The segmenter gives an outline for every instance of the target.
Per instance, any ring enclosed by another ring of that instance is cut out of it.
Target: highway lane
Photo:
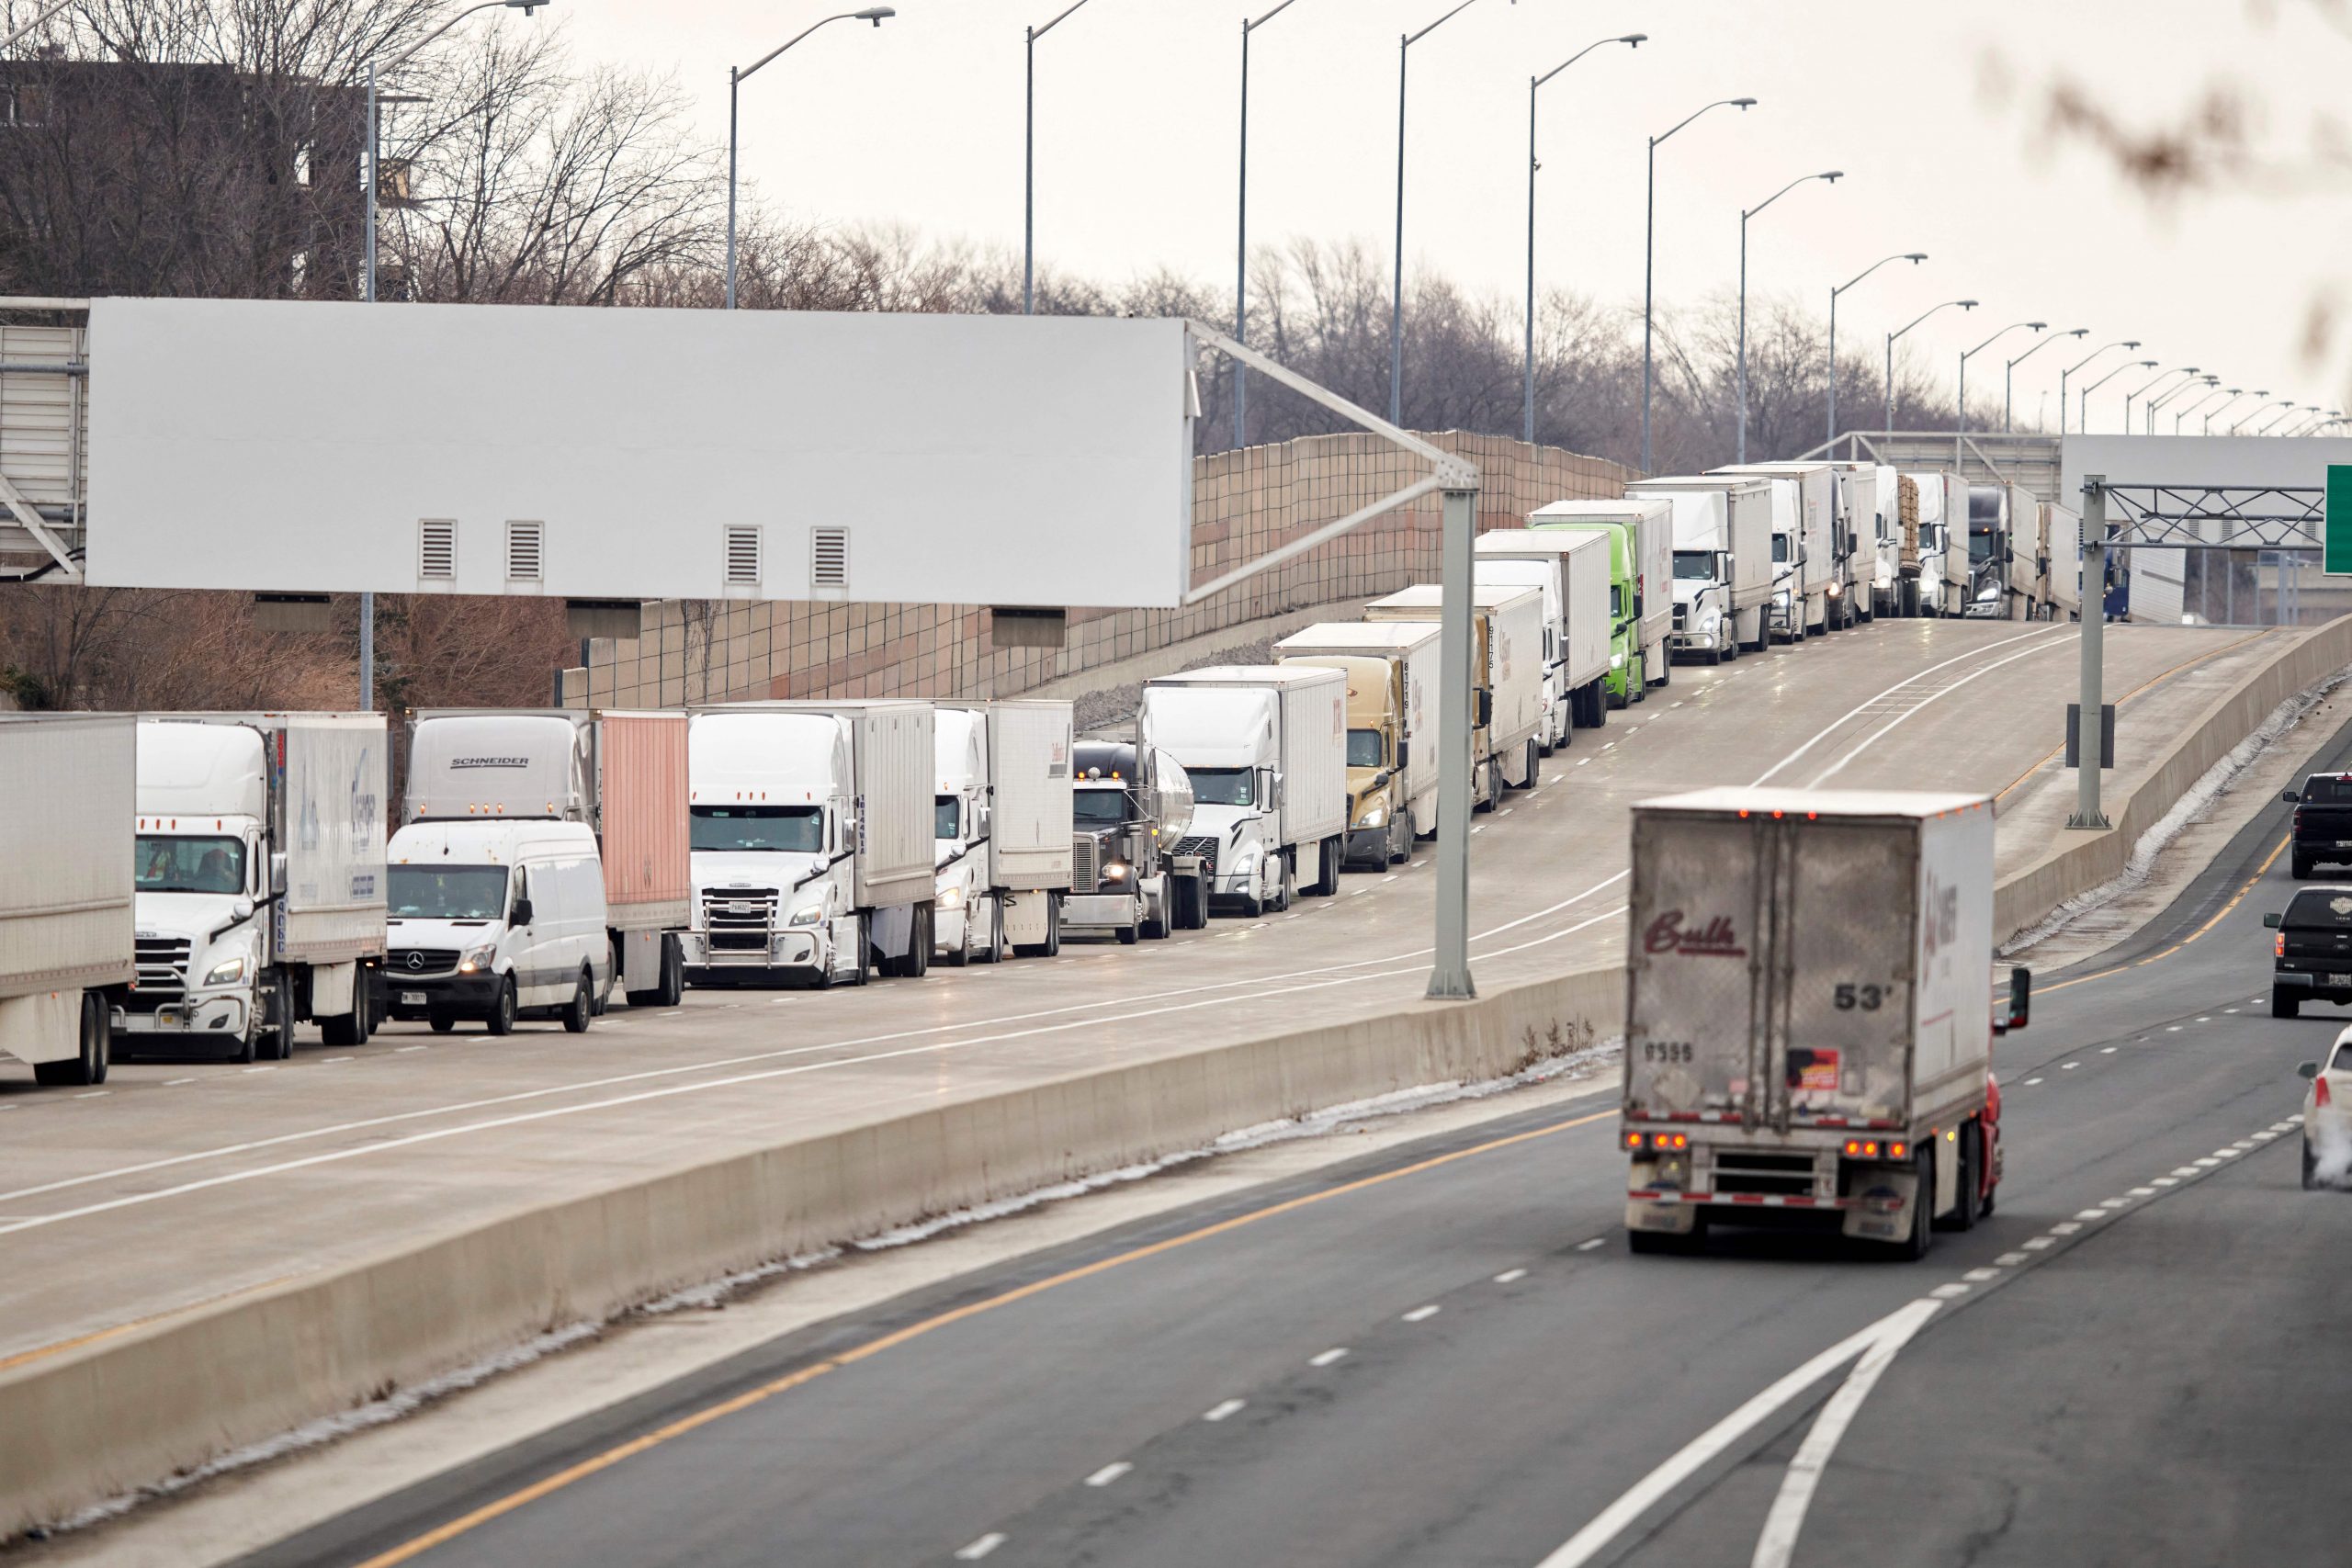
[[[2257,917],[2283,897],[2275,806],[2256,818],[2134,943],[2046,985],[2033,1027],[1999,1044],[2010,1159],[1998,1214],[1914,1267],[1863,1259],[1835,1245],[1761,1233],[1721,1235],[1702,1257],[1633,1258],[1621,1236],[1623,1169],[1605,1101],[1515,1117],[1293,1184],[1169,1215],[791,1336],[673,1388],[360,1511],[251,1559],[260,1564],[683,1562],[1538,1563],[1792,1368],[1917,1302],[1935,1303],[1829,1457],[1791,1562],[2016,1562],[2336,1561],[2343,1553],[2329,1472],[2343,1438],[2340,1264],[2352,1203],[2298,1190],[2290,1122],[2302,1087],[2292,1072],[2352,1016],[2280,1022],[2267,1017],[2267,948]],[[1841,1365],[1772,1409],[1585,1561],[1747,1563]],[[2352,762],[2352,728],[2318,752]]]
[[[357,1052],[308,1052],[285,1067],[252,1071],[183,1064],[135,1066],[96,1097],[0,1095],[0,1359],[39,1354],[74,1337],[379,1250],[393,1239],[439,1234],[531,1201],[772,1140],[781,1123],[820,1130],[1091,1065],[1415,1004],[1426,968],[1428,857],[1420,867],[1345,880],[1339,899],[1305,901],[1291,914],[1125,949],[1113,946],[830,994],[698,993],[670,1014],[612,1013],[583,1039],[540,1028],[503,1041],[391,1029]],[[2074,629],[1988,623],[1893,623],[1716,671],[1684,667],[1669,689],[1547,762],[1545,787],[1476,825],[1474,914],[1480,976],[1490,984],[1613,959],[1623,940],[1610,890],[1623,873],[1624,811],[1634,798],[1706,782],[1747,782],[1786,761],[1775,783],[1883,765],[1924,784],[1999,788],[2030,774],[2055,738],[2055,705],[2019,708],[2017,678],[2070,671]],[[2119,682],[2171,676],[2151,702],[2192,678],[2221,679],[2254,654],[2236,633],[2120,627],[2109,654]],[[2160,739],[2166,715],[2126,712],[2126,744]]]

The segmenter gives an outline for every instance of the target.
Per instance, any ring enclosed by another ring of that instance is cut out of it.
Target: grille
[[[846,528],[838,526],[818,526],[811,529],[811,555],[810,580],[812,588],[841,590],[848,588],[849,542]]]
[[[136,989],[140,999],[152,1003],[168,1002],[185,995],[187,987],[187,970],[191,955],[191,942],[183,938],[136,938],[135,942]]]
[[[705,927],[713,956],[731,953],[764,958],[775,923],[779,891],[774,888],[708,891],[704,895]]]
[[[1812,1154],[1719,1149],[1714,1156],[1713,1187],[1716,1192],[1792,1195],[1809,1195],[1815,1192],[1815,1162]]]
[[[455,553],[456,521],[445,519],[424,519],[419,523],[419,554],[418,577],[423,580],[448,581],[456,580]]]
[[[539,581],[543,576],[544,523],[537,521],[509,521],[506,525],[507,577],[512,581]]]
[[[1675,632],[1683,632],[1687,626],[1688,605],[1678,604],[1673,607],[1672,617],[1672,627]]]
[[[1202,858],[1206,874],[1214,876],[1217,868],[1217,858],[1220,840],[1216,836],[1193,836],[1181,840],[1175,852],[1180,855],[1196,855]]]
[[[762,576],[762,530],[757,525],[730,525],[726,527],[724,538],[724,559],[725,580],[729,584],[758,584]]]
[[[390,950],[386,960],[386,975],[393,981],[408,976],[446,975],[455,970],[460,956],[458,950],[425,948]]]
[[[1072,893],[1090,894],[1096,891],[1099,880],[1099,842],[1092,835],[1080,835],[1074,840]]]

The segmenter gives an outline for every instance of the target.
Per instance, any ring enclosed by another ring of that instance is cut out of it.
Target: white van
[[[614,980],[603,879],[594,834],[586,824],[556,820],[428,820],[402,828],[388,846],[388,951],[384,968],[389,1015],[394,1020],[426,1021],[435,1032],[447,1032],[461,1019],[484,1020],[491,1034],[509,1034],[519,1017],[560,1018],[570,1032],[584,1032]]]

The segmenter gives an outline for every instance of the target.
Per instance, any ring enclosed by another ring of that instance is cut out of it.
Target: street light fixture
[[[2128,340],[2104,345],[2075,364],[2061,371],[2061,434],[2065,433],[2067,383],[2072,375],[2080,370],[2105,353],[2119,347],[2128,350],[2135,349],[2141,346],[2139,340]]]
[[[1736,436],[1737,461],[1746,462],[1747,424],[1747,381],[1745,370],[1745,333],[1747,310],[1747,240],[1748,220],[1797,186],[1816,179],[1831,185],[1843,176],[1843,171],[1830,171],[1802,176],[1790,182],[1756,208],[1742,210],[1740,224],[1740,255],[1736,371],[1738,422]]]
[[[2144,405],[2147,434],[2154,434],[2154,419],[2157,412],[2174,400],[2199,386],[2212,387],[2218,383],[2218,376],[2205,375],[2201,377],[2195,377],[2168,390],[2162,396]]]
[[[1860,282],[1882,266],[1897,260],[1907,260],[1917,265],[1928,259],[1927,253],[1905,253],[1886,257],[1866,268],[1844,285],[1832,288],[1829,297],[1828,331],[1828,360],[1827,438],[1834,443],[1837,435],[1837,413],[1838,366],[1836,358],[1836,325],[1837,305],[1839,295]]]
[[[1535,391],[1534,350],[1536,175],[1541,167],[1536,150],[1537,93],[1542,86],[1590,52],[1611,43],[1623,43],[1636,49],[1649,35],[1634,33],[1597,40],[1542,75],[1531,77],[1527,250],[1523,409],[1523,440],[1532,445],[1535,439],[1534,395]]]
[[[2125,399],[2123,434],[2129,434],[2132,429],[2132,404],[2135,398],[2143,397],[2157,385],[2172,376],[2185,373],[2192,377],[2199,373],[2199,367],[2184,367],[2164,370],[2134,390],[2127,394]]]
[[[2153,358],[2135,362],[2126,362],[2084,389],[2080,395],[2080,422],[2083,433],[2087,434],[2087,400],[2090,394],[2109,380],[2132,368],[2155,368],[2160,363]],[[2124,427],[2127,434],[2129,418],[2127,406]]]
[[[1459,0],[1450,10],[1415,33],[1400,36],[1395,255],[1392,277],[1391,355],[1388,417],[1392,425],[1401,425],[1401,329],[1404,196],[1405,189],[1407,77],[1410,46],[1477,1]]]
[[[1648,138],[1647,213],[1645,224],[1644,339],[1641,467],[1645,475],[1652,471],[1651,412],[1652,400],[1652,353],[1654,291],[1655,180],[1656,156],[1657,147],[1714,107],[1735,107],[1744,111],[1758,103],[1753,96],[1715,101],[1702,107],[1666,132]]]
[[[1894,388],[1893,367],[1894,345],[1897,340],[1943,309],[1957,306],[1965,311],[1977,308],[1979,301],[1970,299],[1944,302],[1929,309],[1904,327],[1886,335],[1885,419],[1885,433],[1892,434],[1894,427]]]
[[[1246,344],[1246,295],[1248,189],[1250,45],[1252,33],[1295,4],[1295,0],[1283,0],[1254,20],[1244,17],[1241,26],[1238,217],[1237,226],[1237,270],[1235,340]],[[1246,366],[1238,360],[1234,361],[1233,408],[1234,446],[1237,450],[1246,444]]]
[[[1077,0],[1043,26],[1025,28],[1024,179],[1023,315],[1034,314],[1034,120],[1035,43],[1086,4],[1089,0]]]
[[[2088,329],[2072,329],[2037,342],[2022,354],[2006,362],[2005,367],[2004,418],[2004,434],[2011,433],[2012,425],[2013,373],[2015,366],[2048,345],[2069,337],[2079,339],[2087,334]],[[2062,389],[2062,424],[2064,404]]]
[[[371,57],[367,68],[367,140],[363,291],[365,302],[375,303],[378,297],[378,228],[380,177],[379,91],[379,66]],[[396,70],[467,17],[485,9],[517,8],[527,17],[549,0],[481,0],[449,16],[442,24],[380,68],[385,74]],[[361,710],[372,712],[375,706],[374,592],[364,589],[359,595],[359,692]],[[64,7],[60,4],[0,41],[3,49]]]
[[[729,68],[729,139],[724,308],[732,310],[737,305],[737,217],[738,94],[741,83],[775,58],[829,23],[844,20],[864,20],[878,28],[883,20],[895,17],[895,10],[886,6],[823,17],[744,69]]]
[[[2233,437],[2243,428],[2273,410],[2284,410],[2294,406],[2292,399],[2288,399],[2260,405],[2239,419],[2229,427],[2227,434]]]
[[[2022,321],[2005,327],[1972,349],[1963,352],[1960,356],[1959,378],[1958,427],[1955,439],[1955,468],[1960,464],[1960,444],[1966,432],[1965,382],[1967,361],[1976,354],[1990,346],[2011,331],[2029,328],[2037,333],[2046,330],[2046,321]]]

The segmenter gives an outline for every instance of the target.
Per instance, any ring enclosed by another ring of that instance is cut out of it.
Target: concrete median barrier
[[[533,1208],[334,1272],[294,1280],[65,1344],[0,1367],[0,1540],[479,1360],[553,1327],[600,1320],[690,1284],[1061,1182],[1198,1149],[1236,1130],[1422,1085],[1493,1079],[1616,1033],[1623,1015],[1623,974],[1614,968],[1566,975],[1464,1003],[1413,1005],[1387,1015],[1086,1073],[694,1166],[580,1199]]]

